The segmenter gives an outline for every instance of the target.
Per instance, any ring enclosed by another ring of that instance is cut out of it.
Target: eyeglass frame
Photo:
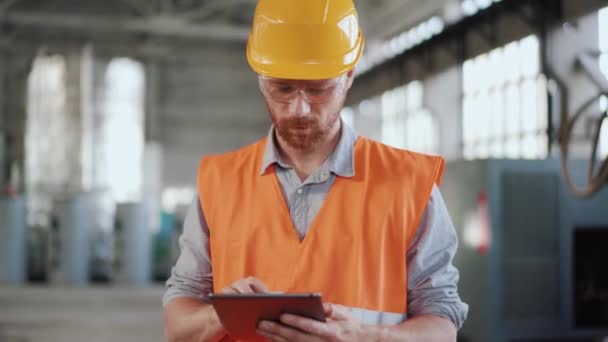
[[[345,87],[346,81],[349,78],[345,75],[341,75],[335,86],[332,86],[326,89],[327,93],[323,99],[314,99],[314,94],[312,100],[307,91],[306,87],[294,87],[294,88],[289,95],[285,95],[286,98],[280,99],[271,93],[268,88],[264,85],[264,81],[268,81],[275,80],[279,82],[307,82],[305,81],[284,79],[280,79],[259,75],[258,78],[260,89],[267,97],[278,103],[289,104],[297,98],[297,94],[301,94],[304,99],[309,103],[314,104],[321,104],[330,102],[334,96],[342,94],[346,91]],[[328,81],[333,79],[328,79],[326,80],[317,80],[320,81]]]

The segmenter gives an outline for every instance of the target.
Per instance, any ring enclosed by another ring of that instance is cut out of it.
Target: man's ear
[[[355,68],[354,68],[349,71],[348,70],[347,75],[346,73],[347,79],[346,90],[349,90],[351,87],[353,83],[355,74]]]

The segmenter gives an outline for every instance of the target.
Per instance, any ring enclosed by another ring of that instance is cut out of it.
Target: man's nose
[[[300,115],[307,115],[311,112],[311,108],[310,104],[306,99],[302,91],[297,91],[294,98],[290,103],[290,110],[293,114]]]

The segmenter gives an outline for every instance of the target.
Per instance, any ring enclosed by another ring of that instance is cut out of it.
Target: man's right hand
[[[222,289],[220,292],[226,294],[246,294],[261,293],[268,292],[267,286],[260,280],[254,277],[250,277],[245,278],[241,279]]]
[[[213,306],[201,303],[200,300],[191,298],[174,298],[165,308],[165,326],[167,337],[169,341],[217,341],[221,339],[225,333]],[[246,294],[267,292],[267,286],[261,281],[253,277],[248,277],[239,280],[221,290],[221,293],[231,294]]]

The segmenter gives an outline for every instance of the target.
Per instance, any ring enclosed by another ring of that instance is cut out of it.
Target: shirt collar
[[[341,119],[341,135],[337,145],[327,161],[329,167],[329,171],[343,177],[354,177],[354,146],[359,136],[352,128]],[[268,134],[261,166],[260,174],[264,174],[270,165],[277,164],[283,168],[292,168],[282,160],[278,150],[275,135],[275,127],[271,126]]]

